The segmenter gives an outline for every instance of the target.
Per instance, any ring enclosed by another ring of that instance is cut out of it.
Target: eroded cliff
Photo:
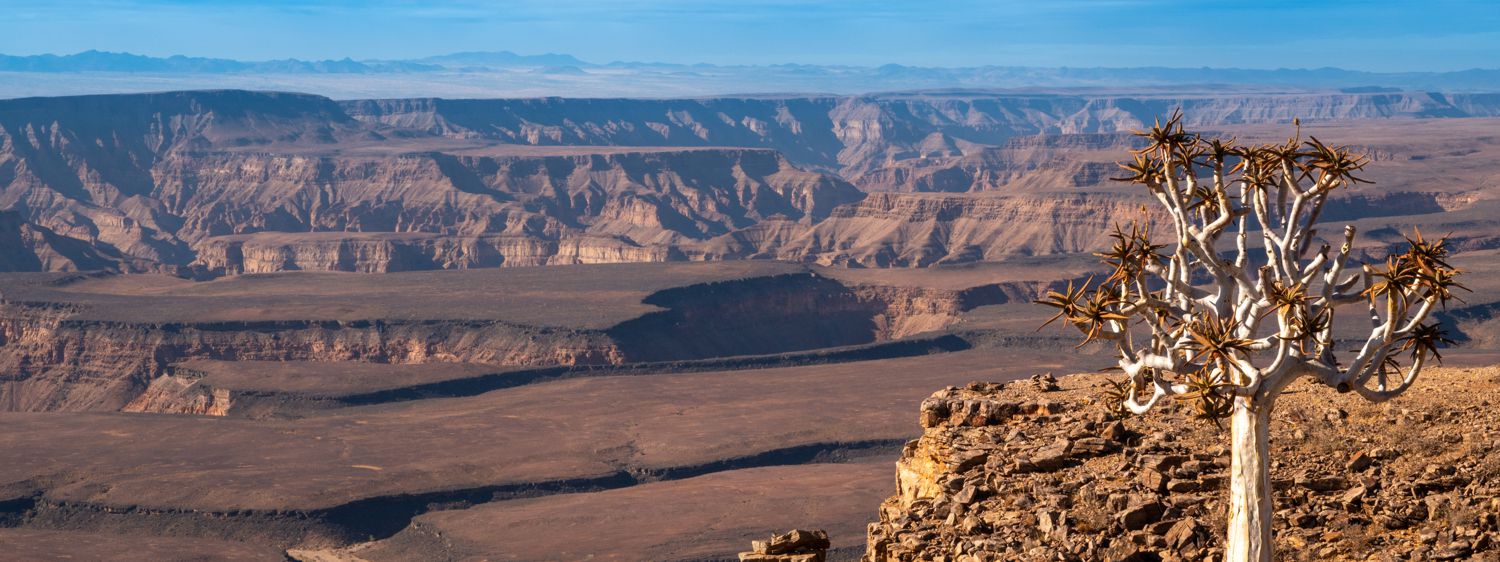
[[[509,320],[506,313],[478,317],[456,309],[453,318],[380,316],[322,319],[313,311],[303,320],[284,319],[277,313],[262,319],[233,320],[236,309],[246,318],[276,310],[291,290],[319,296],[318,278],[293,288],[260,287],[276,296],[240,303],[222,298],[176,301],[160,296],[99,296],[71,301],[67,289],[36,293],[55,300],[0,300],[0,374],[8,381],[0,387],[0,405],[9,410],[128,410],[222,415],[232,408],[233,396],[200,381],[202,374],[173,366],[189,360],[333,362],[404,364],[453,363],[499,366],[599,366],[792,353],[883,342],[944,330],[958,323],[966,310],[1034,296],[1051,282],[1019,281],[950,289],[842,282],[807,271],[692,284],[648,294],[643,302],[656,310],[610,324],[598,324],[584,311],[560,310],[524,321]],[[171,309],[174,320],[133,321],[92,312],[100,305],[124,309]],[[608,291],[590,287],[579,290],[576,306],[584,306],[589,294]],[[590,270],[579,275],[610,275],[608,270]],[[190,320],[211,311],[217,318]],[[331,310],[347,310],[334,299]]]
[[[841,171],[847,178],[866,174],[897,161],[966,156],[1020,137],[1039,135],[1106,134],[1129,132],[1181,107],[1191,128],[1202,129],[1231,124],[1286,123],[1298,116],[1305,121],[1384,119],[1395,117],[1479,117],[1500,115],[1500,97],[1488,94],[1451,95],[1417,92],[1403,93],[1201,94],[1077,95],[965,92],[927,92],[846,97],[775,98],[771,97],[664,100],[589,99],[452,100],[428,99],[349,101],[341,104],[354,119],[456,137],[487,138],[532,145],[736,146],[775,148],[799,164]]]
[[[814,263],[905,267],[1097,249],[1103,231],[1140,197],[1109,182],[1115,163],[1137,145],[1126,132],[1180,107],[1193,127],[1263,141],[1284,138],[1283,122],[1299,116],[1310,127],[1355,128],[1346,136],[1382,163],[1342,218],[1427,214],[1466,208],[1494,190],[1483,161],[1500,147],[1487,119],[1500,114],[1500,97],[1472,94],[1061,95],[962,93],[829,97],[720,98],[689,100],[370,100],[339,103],[307,95],[224,91],[0,100],[0,213],[0,238],[9,241],[0,269],[166,271],[201,276],[290,270],[381,271],[553,264],[773,258]],[[953,196],[881,196],[865,200],[865,193],[939,192]],[[1420,123],[1459,116],[1441,131]]]

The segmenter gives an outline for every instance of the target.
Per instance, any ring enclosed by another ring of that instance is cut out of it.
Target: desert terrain
[[[933,560],[948,556],[978,560],[1222,560],[1231,461],[1223,430],[1174,404],[1154,415],[1119,418],[1100,399],[1109,377],[1089,374],[1059,378],[1044,377],[1005,384],[975,383],[941,389],[920,405],[924,436],[908,445],[899,463],[896,490],[881,506],[879,522],[871,526],[866,561]],[[1381,405],[1310,382],[1295,384],[1281,400],[1274,429],[1275,536],[1278,560],[1500,560],[1500,440],[1494,406],[1500,370],[1489,368],[1439,368],[1426,373],[1412,395]]]
[[[725,560],[768,533],[797,527],[829,530],[835,560],[863,555],[906,443],[923,435],[918,406],[935,390],[974,381],[1009,382],[1051,372],[1081,401],[1089,379],[1063,377],[1109,366],[1107,351],[1042,325],[1050,314],[1031,299],[1101,272],[1096,257],[1116,222],[1154,219],[1140,190],[1109,180],[1137,142],[1128,132],[1180,106],[1193,128],[1252,142],[1283,141],[1299,117],[1303,131],[1368,153],[1367,184],[1340,193],[1323,222],[1358,226],[1360,257],[1378,261],[1413,228],[1450,237],[1468,292],[1437,315],[1456,344],[1443,352],[1450,377],[1493,377],[1500,276],[1500,96],[1427,92],[1264,91],[1235,94],[1184,92],[932,92],[847,96],[754,96],[678,99],[330,99],[306,94],[212,91],[0,100],[0,422],[0,544],[24,559],[463,560]],[[1437,413],[1440,423],[1479,422]]]

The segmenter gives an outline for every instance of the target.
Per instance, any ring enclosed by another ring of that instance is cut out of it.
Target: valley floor
[[[1064,272],[1055,262],[914,270],[833,270],[754,262],[727,264],[649,264],[386,274],[281,273],[196,282],[141,276],[1,275],[0,361],[10,374],[3,386],[0,476],[0,540],[24,542],[39,557],[150,559],[169,551],[186,558],[345,560],[725,559],[771,532],[805,526],[830,530],[835,560],[858,557],[905,442],[920,435],[916,406],[935,389],[968,383],[1092,371],[1109,363],[1094,347],[1075,348],[1071,334],[1038,329],[1048,311],[1028,302]],[[1446,316],[1469,346],[1445,353],[1450,365],[1494,363],[1486,332],[1491,304],[1476,299]],[[1455,258],[1482,271],[1491,260],[1480,251]],[[470,295],[474,307],[438,296]],[[563,348],[573,355],[524,353]]]
[[[994,266],[900,272],[815,270],[783,263],[653,264],[369,275],[292,273],[191,282],[146,276],[4,276],[5,314],[0,360],[15,374],[5,383],[0,444],[7,452],[0,469],[0,539],[26,541],[39,555],[139,559],[172,549],[187,556],[258,558],[460,559],[716,559],[733,556],[753,539],[790,525],[830,529],[836,558],[858,556],[871,509],[889,491],[891,466],[905,441],[918,435],[911,412],[932,387],[1077,370],[1091,355],[1071,353],[1063,338],[1033,332],[1044,313],[1023,300],[1045,287],[1056,269]],[[599,362],[475,352],[487,345],[513,349],[597,348]],[[450,297],[467,292],[477,305],[456,307]]]

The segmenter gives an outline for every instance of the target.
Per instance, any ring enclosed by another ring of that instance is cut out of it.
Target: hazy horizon
[[[1420,5],[1384,0],[1364,3],[1356,10],[1289,2],[1213,5],[1161,0],[1064,0],[1038,5],[970,0],[923,3],[839,0],[810,3],[787,0],[640,0],[506,1],[204,0],[15,0],[0,23],[0,98],[227,88],[306,92],[342,99],[394,97],[504,98],[511,97],[607,97],[664,98],[772,94],[860,94],[949,89],[1116,89],[1222,85],[1231,90],[1385,88],[1455,92],[1500,92],[1500,11],[1474,0],[1443,0]]]
[[[568,58],[574,61],[558,64],[577,64],[588,67],[631,66],[698,67],[797,67],[867,69],[890,67],[953,70],[997,68],[1063,70],[1131,70],[1154,69],[1180,71],[1198,71],[1202,70],[1267,72],[1284,71],[1317,71],[1330,70],[1379,75],[1420,74],[1448,74],[1475,71],[1500,70],[1500,60],[1491,65],[1443,70],[1370,70],[1334,65],[1277,66],[1140,64],[1136,65],[1031,65],[1021,64],[923,65],[892,62],[863,64],[829,64],[786,62],[751,63],[677,62],[658,60],[591,60],[566,52],[536,52],[513,49],[476,50],[435,53],[422,56],[391,58],[348,56],[336,57],[312,57],[244,58],[212,56],[188,52],[171,53],[162,55],[131,51],[115,51],[100,49],[86,49],[82,51],[21,53],[0,50],[0,58],[27,59],[66,59],[91,56],[116,56],[168,61],[176,59],[211,61],[229,61],[248,64],[275,63],[289,61],[316,63],[329,63],[350,61],[376,64],[380,63],[436,61],[453,57],[495,55],[512,56],[522,59]],[[128,69],[100,71],[141,72]]]
[[[242,60],[408,60],[466,51],[510,51],[520,53],[566,53],[593,63],[625,61],[726,65],[813,64],[873,67],[887,64],[939,68],[964,68],[980,66],[1110,68],[1136,67],[1277,69],[1333,67],[1368,72],[1439,72],[1495,67],[1500,57],[1500,11],[1482,1],[1454,0],[1420,3],[1382,1],[1362,3],[1358,9],[1288,2],[1218,5],[1152,0],[1067,0],[1040,5],[970,0],[924,3],[838,0],[810,3],[781,0],[659,0],[544,2],[538,0],[413,2],[405,0],[230,1],[130,0],[121,2],[16,0],[0,23],[0,53],[20,56],[101,50],[164,57],[175,55]]]

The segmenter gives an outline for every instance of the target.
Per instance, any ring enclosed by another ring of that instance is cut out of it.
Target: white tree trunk
[[[1273,499],[1270,476],[1269,455],[1269,425],[1273,401],[1267,400],[1252,405],[1246,398],[1236,398],[1231,422],[1232,444],[1232,463],[1230,475],[1230,505],[1225,562],[1272,562],[1272,527]]]

